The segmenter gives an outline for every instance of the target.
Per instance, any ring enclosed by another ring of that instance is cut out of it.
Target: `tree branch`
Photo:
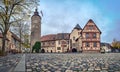
[[[0,12],[0,17],[1,17],[4,23],[5,23],[5,20],[2,14]]]
[[[2,33],[3,35],[3,31],[4,29],[3,24],[0,23],[0,27],[1,25],[0,30]],[[3,28],[3,29],[2,30],[2,28]]]
[[[5,13],[5,7],[4,9],[1,5],[0,7]]]

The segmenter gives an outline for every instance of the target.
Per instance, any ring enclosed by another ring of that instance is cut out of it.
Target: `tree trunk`
[[[5,46],[6,38],[6,34],[4,35],[3,33],[2,44],[2,51],[4,55],[5,53]]]

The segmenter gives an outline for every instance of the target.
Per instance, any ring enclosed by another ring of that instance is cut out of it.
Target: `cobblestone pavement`
[[[113,53],[99,54],[101,53],[91,54],[77,53],[73,53],[71,54],[26,54],[26,71],[29,72],[120,72],[120,53]]]
[[[12,72],[12,71],[16,66],[20,60],[22,56],[22,54],[16,54],[14,55],[9,55],[2,57],[0,57],[0,72]]]

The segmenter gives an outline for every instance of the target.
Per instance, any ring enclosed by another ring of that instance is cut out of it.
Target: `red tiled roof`
[[[39,39],[41,39],[41,41],[47,41],[56,40],[65,39],[69,39],[69,33],[59,33],[57,34],[51,34],[43,36]]]
[[[43,36],[39,39],[42,41],[49,41],[57,39],[56,38],[56,34],[51,34]]]

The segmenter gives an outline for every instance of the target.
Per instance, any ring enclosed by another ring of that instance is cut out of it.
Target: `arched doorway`
[[[52,49],[51,52],[52,54]]]
[[[77,50],[78,49],[74,48],[73,47],[72,52],[77,52]]]
[[[43,49],[41,49],[41,53],[45,53],[45,50]]]

